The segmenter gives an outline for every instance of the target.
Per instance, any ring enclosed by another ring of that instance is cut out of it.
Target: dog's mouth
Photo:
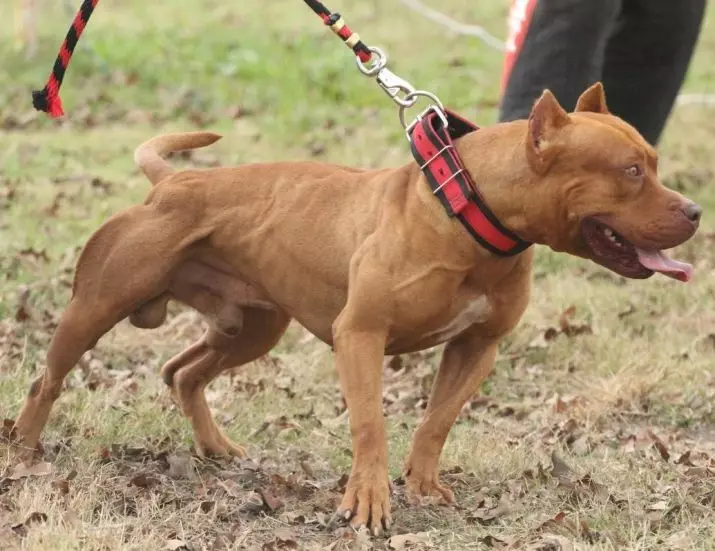
[[[693,267],[689,264],[672,259],[660,250],[654,249],[644,249],[637,247],[604,223],[592,218],[587,218],[581,224],[582,235],[592,254],[592,259],[599,264],[625,277],[637,279],[645,279],[657,272],[683,282],[689,281],[693,274]]]

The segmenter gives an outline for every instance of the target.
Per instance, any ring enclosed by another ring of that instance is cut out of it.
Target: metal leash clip
[[[411,140],[410,133],[416,124],[426,115],[431,112],[435,112],[441,119],[445,127],[448,125],[444,108],[440,100],[432,93],[416,89],[412,84],[398,76],[387,68],[387,58],[383,51],[375,47],[369,48],[375,59],[368,65],[364,64],[356,55],[356,63],[361,73],[369,77],[375,77],[377,83],[385,92],[399,107],[399,119],[407,134],[407,139]],[[421,96],[433,102],[411,122],[407,124],[405,120],[405,111],[416,103]]]

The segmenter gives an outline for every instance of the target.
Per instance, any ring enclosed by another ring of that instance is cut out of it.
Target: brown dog
[[[156,327],[165,319],[167,301],[174,298],[204,313],[211,327],[203,338],[163,366],[161,374],[192,425],[198,453],[243,455],[243,449],[228,440],[213,421],[202,390],[221,371],[252,361],[271,350],[293,318],[335,349],[341,386],[349,409],[353,446],[353,466],[339,513],[378,532],[391,521],[381,383],[383,357],[447,343],[424,418],[415,435],[405,468],[407,491],[414,497],[433,495],[452,502],[452,492],[439,483],[438,460],[446,437],[461,408],[491,371],[499,341],[517,324],[529,300],[532,249],[505,259],[483,249],[433,196],[415,162],[396,168],[367,171],[321,163],[278,163],[175,172],[161,156],[175,150],[205,146],[219,138],[206,132],[156,137],[138,148],[135,159],[154,186],[145,202],[114,215],[88,240],[77,265],[72,298],[51,341],[45,373],[34,382],[14,429],[21,444],[34,449],[66,375],[86,350],[125,316],[139,327]],[[687,281],[692,267],[669,259],[659,251],[682,243],[696,232],[701,209],[658,182],[656,153],[632,127],[608,113],[600,83],[582,94],[575,113],[568,115],[547,90],[535,104],[529,120],[493,126],[466,135],[455,143],[468,171],[477,178],[482,196],[504,225],[524,239],[593,260],[624,276],[644,279],[656,271]]]

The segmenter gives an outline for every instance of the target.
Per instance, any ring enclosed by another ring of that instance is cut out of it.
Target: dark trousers
[[[527,118],[534,101],[548,87],[567,111],[572,111],[580,94],[591,84],[599,80],[603,82],[610,111],[635,126],[651,144],[657,144],[685,76],[701,27],[706,0],[529,0],[535,3],[524,23],[523,43],[517,47],[512,67],[505,67],[503,96],[499,114],[501,122]]]

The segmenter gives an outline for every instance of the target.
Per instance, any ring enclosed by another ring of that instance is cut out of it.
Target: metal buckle
[[[369,77],[375,76],[379,71],[386,67],[387,61],[387,57],[381,49],[374,47],[370,47],[369,50],[376,56],[369,66],[365,65],[358,56],[355,56],[357,66],[361,73]]]
[[[460,174],[464,172],[464,168],[461,168],[454,173],[446,180],[441,184],[433,191],[433,195],[435,195],[448,183],[455,178]]]
[[[411,141],[411,133],[414,127],[427,115],[431,112],[435,112],[442,122],[446,129],[448,126],[448,120],[443,106],[440,101],[435,95],[425,91],[416,91],[413,97],[417,97],[422,96],[432,100],[437,104],[431,104],[425,109],[417,115],[409,125],[405,123],[405,112],[406,106],[401,106],[399,112],[399,116],[401,124],[405,130],[408,141]]]
[[[378,84],[385,92],[399,107],[399,115],[400,121],[407,134],[408,141],[410,139],[410,132],[419,121],[432,110],[440,117],[446,129],[448,123],[444,108],[440,100],[433,93],[422,90],[418,90],[409,82],[399,77],[387,68],[387,58],[384,52],[376,47],[368,48],[375,58],[368,65],[362,62],[358,56],[355,57],[356,64],[361,73],[369,77],[375,77]],[[405,121],[405,110],[415,104],[421,96],[433,101],[428,108],[423,111],[408,125]]]
[[[369,48],[374,57],[371,63],[367,65],[356,56],[356,64],[361,73],[369,77],[375,77],[378,84],[395,103],[402,107],[409,107],[417,101],[416,98],[407,99],[410,95],[415,93],[416,89],[407,81],[399,77],[386,67],[387,63],[387,58],[383,51],[375,47]]]
[[[416,89],[410,83],[394,74],[394,73],[385,67],[378,72],[376,78],[378,84],[387,94],[391,99],[401,107],[411,107],[418,99],[414,96]],[[400,92],[404,92],[405,96],[400,96]]]

